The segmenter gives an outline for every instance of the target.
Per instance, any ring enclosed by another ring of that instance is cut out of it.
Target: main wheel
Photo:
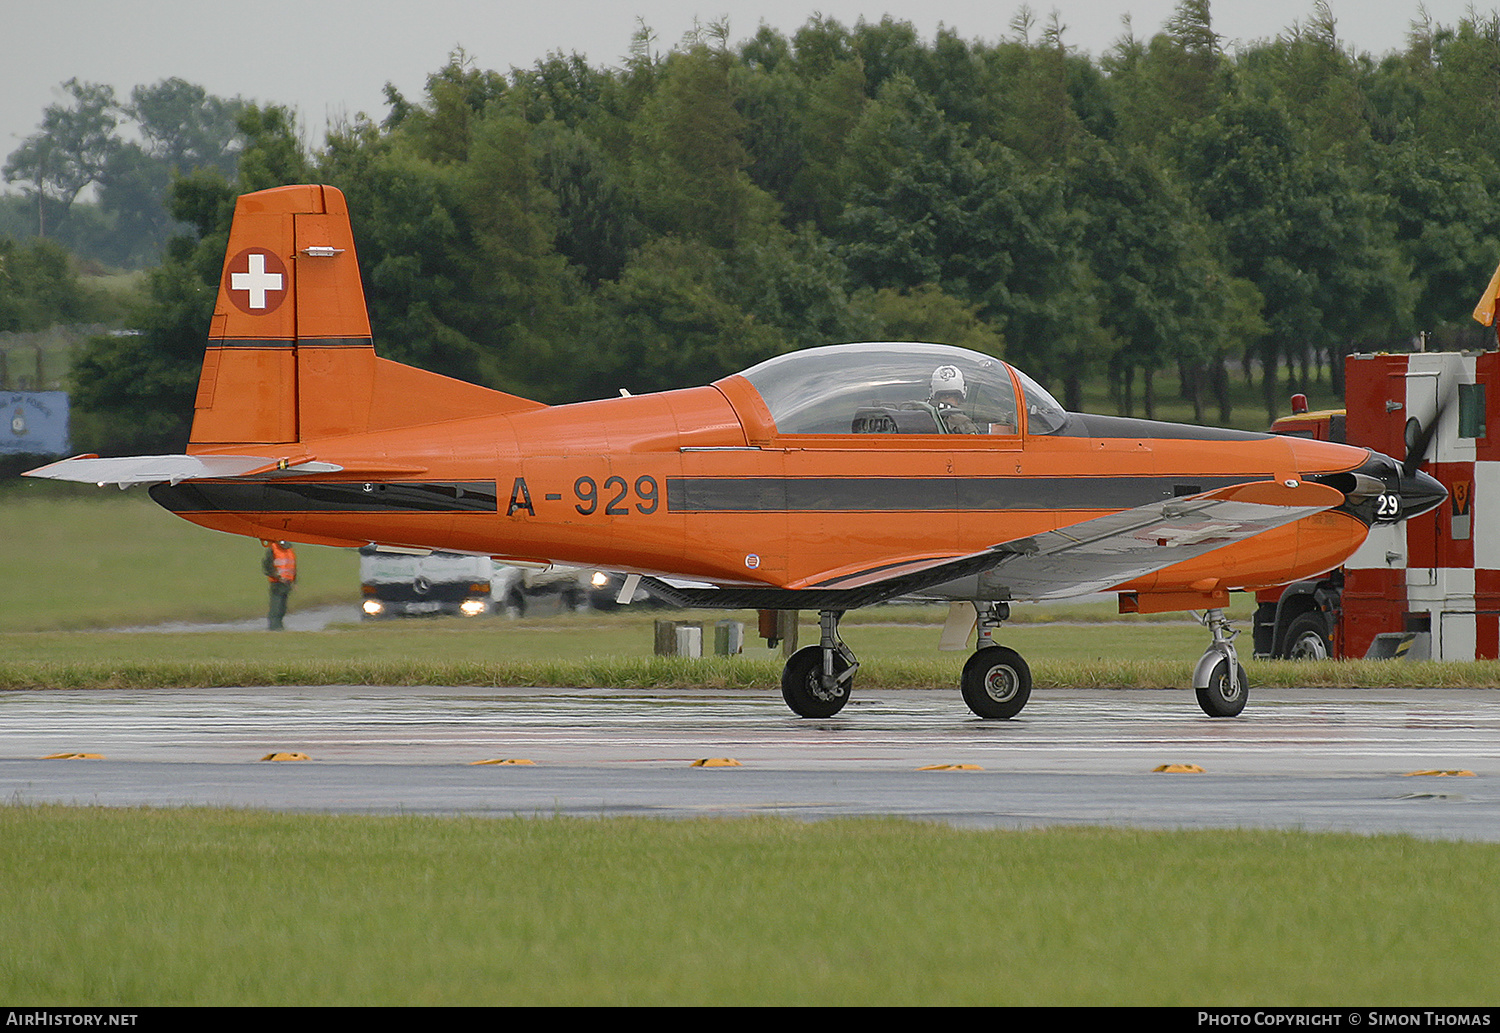
[[[1212,670],[1208,687],[1195,690],[1198,702],[1203,711],[1210,717],[1233,717],[1242,713],[1248,698],[1248,679],[1243,665],[1235,664],[1235,675],[1231,677],[1228,659],[1221,659]]]
[[[976,651],[965,664],[960,683],[963,698],[972,711],[983,719],[1008,719],[1019,713],[1028,701],[1032,685],[1032,678],[1029,666],[1017,652],[1006,647],[990,646]]]
[[[1317,660],[1328,659],[1331,655],[1331,647],[1325,618],[1320,612],[1312,611],[1300,615],[1292,621],[1287,631],[1285,653],[1286,659],[1301,660]]]
[[[822,682],[823,650],[821,646],[807,646],[795,652],[785,665],[781,681],[782,695],[788,706],[799,716],[814,718],[830,717],[839,712],[848,701],[853,681],[852,677],[839,682],[832,688],[825,688]],[[834,654],[834,675],[839,676],[849,668],[849,661],[837,650]]]

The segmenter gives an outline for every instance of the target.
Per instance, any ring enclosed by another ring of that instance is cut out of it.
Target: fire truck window
[[[1485,384],[1459,384],[1458,389],[1458,401],[1459,405],[1458,420],[1458,437],[1463,438],[1475,439],[1486,437],[1485,416]]]

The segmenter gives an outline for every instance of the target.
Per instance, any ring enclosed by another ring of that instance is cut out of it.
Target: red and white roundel
[[[264,315],[275,311],[285,299],[289,288],[289,279],[285,265],[279,257],[270,251],[258,248],[249,248],[238,253],[227,263],[225,277],[226,291],[232,303],[240,310],[252,315]]]

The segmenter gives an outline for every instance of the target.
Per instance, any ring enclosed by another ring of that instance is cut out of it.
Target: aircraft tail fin
[[[297,185],[242,195],[237,202],[196,399],[189,453],[247,444],[283,444],[443,420],[541,407],[538,403],[376,357],[344,194],[331,186]]]

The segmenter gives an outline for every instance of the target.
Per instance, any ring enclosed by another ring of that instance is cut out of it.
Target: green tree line
[[[37,130],[9,155],[0,173],[21,191],[19,198],[9,198],[2,217],[10,231],[58,241],[75,252],[109,265],[137,268],[158,263],[168,238],[185,228],[170,218],[167,198],[174,175],[209,167],[233,177],[241,141],[235,121],[246,104],[211,96],[202,87],[174,78],[134,88],[128,100],[118,98],[112,86],[72,79],[60,85],[65,101],[48,105]],[[97,201],[78,203],[85,197],[97,196]]]
[[[191,230],[170,244],[139,320],[144,335],[100,341],[76,364],[76,403],[116,421],[111,448],[163,448],[183,440],[235,194],[302,180],[333,183],[348,195],[378,349],[391,358],[550,402],[699,384],[785,350],[856,339],[934,339],[1006,356],[1079,408],[1085,381],[1107,375],[1124,411],[1152,415],[1164,371],[1206,420],[1229,420],[1226,362],[1258,370],[1268,414],[1321,363],[1337,371],[1349,350],[1402,349],[1421,331],[1443,346],[1482,344],[1465,319],[1500,254],[1500,166],[1490,145],[1500,124],[1500,16],[1473,14],[1444,27],[1417,13],[1404,50],[1375,58],[1342,45],[1327,5],[1314,3],[1307,20],[1231,53],[1213,30],[1209,0],[1185,0],[1149,39],[1127,32],[1097,58],[1069,47],[1064,29],[1021,11],[1005,39],[983,43],[946,28],[924,41],[908,22],[811,20],[789,35],[764,26],[743,42],[713,24],[664,49],[643,27],[619,68],[557,53],[506,74],[479,68],[460,50],[411,98],[388,86],[385,118],[344,123],[309,150],[288,111],[248,105],[238,112],[235,172],[205,164],[175,180],[168,215]]]

